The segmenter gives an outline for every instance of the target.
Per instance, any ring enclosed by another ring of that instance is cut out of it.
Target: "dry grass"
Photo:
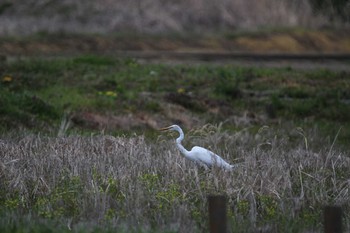
[[[320,223],[322,206],[326,204],[336,204],[345,207],[346,228],[349,229],[349,175],[350,159],[348,154],[336,150],[332,140],[319,138],[316,128],[305,132],[300,129],[284,130],[265,127],[256,132],[247,129],[234,133],[223,132],[220,126],[206,126],[201,129],[190,131],[185,144],[193,144],[205,146],[220,154],[230,162],[241,163],[234,172],[226,172],[218,170],[204,171],[182,157],[173,145],[172,135],[160,135],[156,141],[146,140],[143,135],[130,138],[101,135],[93,136],[71,136],[49,137],[37,135],[30,135],[22,137],[4,137],[0,142],[1,209],[13,210],[19,215],[30,213],[46,218],[63,219],[70,228],[81,222],[88,221],[92,224],[108,223],[120,229],[171,230],[178,232],[194,232],[206,229],[206,198],[208,194],[223,194],[228,195],[230,227],[240,229],[244,232],[256,230],[272,232],[299,232],[320,230]]]
[[[289,1],[285,0],[262,0],[258,1],[250,0],[238,0],[234,1],[222,0],[213,2],[208,0],[172,1],[151,0],[135,1],[119,0],[115,1],[107,0],[96,0],[87,2],[82,0],[66,1],[51,1],[47,0],[35,1],[24,1],[17,0],[1,4],[0,21],[0,35],[20,35],[41,32],[103,33],[118,32],[164,33],[175,32],[205,32],[241,29],[255,29],[260,27],[321,26],[329,24],[325,17],[314,15],[308,1],[300,0]]]

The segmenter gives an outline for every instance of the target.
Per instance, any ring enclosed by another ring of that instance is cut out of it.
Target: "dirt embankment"
[[[27,56],[36,55],[72,55],[84,53],[94,53],[112,55],[118,51],[171,51],[194,52],[246,52],[269,53],[350,53],[350,31],[296,31],[292,32],[252,33],[226,35],[222,36],[202,36],[183,37],[179,36],[175,37],[165,36],[113,36],[71,35],[51,35],[32,37],[27,37],[18,39],[10,38],[6,38],[0,39],[0,54],[5,55],[23,55]]]

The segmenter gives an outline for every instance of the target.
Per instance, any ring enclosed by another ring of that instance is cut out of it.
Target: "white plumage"
[[[172,125],[170,126],[165,128],[159,129],[162,131],[175,131],[179,132],[179,136],[176,140],[176,144],[181,153],[188,159],[189,159],[200,164],[202,164],[208,167],[216,166],[219,167],[223,168],[227,170],[232,170],[235,166],[228,163],[218,155],[209,150],[202,147],[196,146],[195,146],[189,151],[185,149],[181,143],[184,138],[184,134],[181,128],[177,125]]]

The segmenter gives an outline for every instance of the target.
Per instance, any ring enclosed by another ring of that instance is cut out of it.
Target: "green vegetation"
[[[312,70],[302,71],[289,68],[246,68],[234,66],[196,65],[180,65],[172,66],[152,64],[140,64],[132,59],[121,59],[88,55],[74,58],[38,59],[17,60],[5,63],[1,73],[0,94],[0,118],[2,122],[2,131],[10,130],[14,127],[23,127],[31,129],[51,131],[56,129],[66,112],[71,114],[85,112],[100,113],[116,115],[144,113],[166,115],[165,104],[170,103],[183,107],[204,120],[203,124],[224,121],[229,117],[240,112],[249,111],[259,118],[265,118],[259,124],[269,124],[278,118],[307,123],[310,120],[325,129],[330,125],[349,129],[350,110],[349,73],[344,71]],[[81,125],[76,124],[72,127],[78,130]],[[344,134],[342,133],[339,140],[344,141]],[[215,113],[210,110],[217,109]],[[81,118],[75,121],[80,122]]]

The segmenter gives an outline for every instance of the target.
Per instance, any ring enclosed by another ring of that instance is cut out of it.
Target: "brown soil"
[[[34,37],[17,39],[7,38],[0,39],[0,54],[7,55],[23,55],[27,56],[36,55],[73,55],[83,53],[93,53],[113,55],[115,51],[174,51],[197,52],[203,51],[210,52],[249,52],[270,53],[274,52],[289,53],[313,52],[314,53],[350,53],[350,32],[344,31],[304,31],[302,32],[284,32],[265,34],[234,36],[214,37],[214,36],[183,38],[177,37],[173,38],[168,36],[163,37],[159,36],[122,36],[118,37],[106,36],[98,36],[54,35],[43,37]]]

